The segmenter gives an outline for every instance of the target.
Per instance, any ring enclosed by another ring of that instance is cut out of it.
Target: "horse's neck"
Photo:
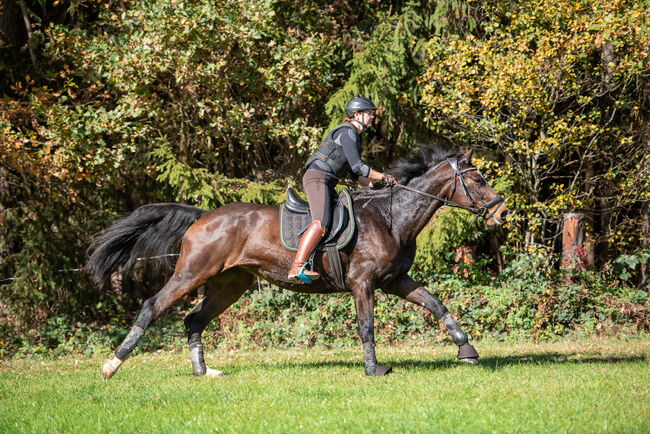
[[[398,189],[395,196],[391,214],[393,218],[392,229],[393,235],[399,238],[402,243],[406,243],[413,242],[428,223],[434,214],[441,206],[440,202],[424,195],[404,189]],[[437,185],[433,185],[425,179],[419,178],[414,178],[407,186],[426,192],[433,195],[440,196],[444,183],[437,183]]]

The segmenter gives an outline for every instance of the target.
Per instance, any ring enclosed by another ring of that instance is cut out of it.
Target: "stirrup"
[[[306,275],[303,272],[305,268],[309,263],[310,262],[306,262],[301,268],[297,276],[299,279],[308,284],[311,284],[313,281]]]

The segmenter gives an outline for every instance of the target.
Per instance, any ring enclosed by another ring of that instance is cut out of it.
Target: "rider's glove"
[[[393,175],[389,174],[384,174],[382,178],[382,182],[391,186],[394,186],[398,184],[398,182],[396,178]]]

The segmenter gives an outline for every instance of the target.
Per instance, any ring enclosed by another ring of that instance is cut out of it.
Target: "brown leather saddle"
[[[331,227],[329,231],[315,250],[314,254],[323,251],[327,251],[328,261],[333,272],[332,276],[338,286],[345,290],[342,266],[339,251],[350,244],[356,234],[356,226],[353,208],[353,201],[350,193],[347,189],[343,189],[339,196],[334,201]],[[288,198],[280,207],[280,236],[283,247],[290,251],[296,251],[302,235],[311,222],[311,217],[308,203],[296,195],[290,187],[287,192]]]

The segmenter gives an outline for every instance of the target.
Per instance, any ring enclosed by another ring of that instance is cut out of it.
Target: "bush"
[[[555,267],[559,259],[551,256],[520,254],[513,259],[501,274],[491,276],[475,266],[468,278],[455,274],[444,274],[426,284],[427,288],[445,304],[472,339],[491,338],[501,340],[533,339],[538,340],[553,339],[575,333],[588,335],[650,331],[649,300],[647,293],[626,286],[612,285],[607,277],[591,271],[574,272],[570,275],[572,283],[567,283],[566,275]],[[312,346],[341,347],[358,343],[353,299],[349,294],[315,295],[295,293],[260,282],[218,319],[209,325],[204,334],[204,343],[209,346],[230,348]],[[7,357],[16,354],[57,355],[72,352],[88,354],[117,347],[132,325],[133,315],[114,313],[110,320],[84,324],[59,316],[48,319],[42,327],[21,333],[7,321],[0,320],[0,331],[4,337],[0,356]],[[443,326],[434,316],[420,307],[391,296],[387,297],[378,291],[375,312],[376,342],[451,341]],[[179,349],[185,347],[185,334],[182,320],[188,306],[176,306],[149,328],[137,351],[150,351],[160,349]],[[477,283],[473,277],[481,274],[483,283]]]

